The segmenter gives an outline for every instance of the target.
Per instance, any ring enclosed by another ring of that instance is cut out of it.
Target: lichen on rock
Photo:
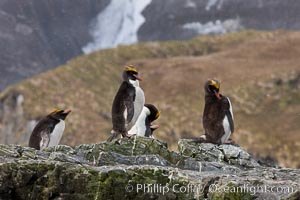
[[[166,143],[153,139],[140,137],[133,139],[123,138],[110,143],[104,142],[96,144],[83,144],[73,148],[63,145],[47,148],[43,151],[38,151],[34,149],[17,145],[0,145],[0,199],[206,199],[270,199],[275,196],[292,199],[299,197],[300,179],[299,170],[291,169],[272,168],[259,165],[246,151],[239,147],[228,145],[198,144],[190,140],[179,140],[179,152],[169,150]],[[253,189],[264,186],[278,188],[289,187],[289,191],[266,192],[259,190],[254,192]],[[245,187],[253,190],[240,190]]]

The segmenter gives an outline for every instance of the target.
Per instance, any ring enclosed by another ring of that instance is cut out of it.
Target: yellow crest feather
[[[52,113],[56,113],[62,111],[61,109],[54,109]]]
[[[214,80],[210,80],[210,85],[211,85],[218,89],[220,88],[220,83],[218,81]]]
[[[125,67],[125,71],[129,71],[136,72],[137,74],[137,69],[131,65]]]
[[[160,111],[158,111],[155,117],[157,120],[160,116]]]

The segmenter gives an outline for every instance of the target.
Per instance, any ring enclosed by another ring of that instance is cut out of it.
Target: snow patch
[[[198,34],[202,35],[213,34],[224,34],[230,32],[234,32],[243,29],[239,19],[230,19],[223,21],[217,20],[214,22],[208,22],[204,24],[197,22],[187,23],[182,26],[182,28],[187,29],[194,31]]]
[[[111,0],[110,4],[101,12],[99,13],[94,22],[90,31],[93,41],[84,46],[82,49],[85,54],[98,50],[103,49],[115,47],[120,44],[125,45],[132,44],[138,42],[137,33],[140,27],[145,21],[145,19],[141,13],[151,2],[153,0]]]
[[[192,0],[187,0],[184,7],[187,8],[196,8],[197,7],[196,3]]]
[[[219,11],[222,7],[224,0],[208,0],[207,4],[205,8],[208,12],[211,8],[211,7],[216,6],[216,7]]]
[[[27,25],[25,24],[17,24],[15,28],[15,31],[22,34],[26,35],[30,35],[33,31],[33,29]]]
[[[17,102],[16,100],[17,104],[18,107],[21,106],[24,101],[24,96],[21,94],[17,96]]]

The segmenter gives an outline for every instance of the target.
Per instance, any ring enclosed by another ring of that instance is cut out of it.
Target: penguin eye
[[[134,72],[132,73],[131,73],[129,77],[130,77],[130,79],[134,80],[138,79],[135,77],[139,74]]]
[[[210,92],[213,92],[216,88],[214,86],[210,85],[209,84],[208,88]]]
[[[214,92],[219,92],[219,89],[212,85],[209,85],[208,87],[209,91],[213,93]]]

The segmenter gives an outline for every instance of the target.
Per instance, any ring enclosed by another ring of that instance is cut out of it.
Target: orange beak
[[[159,125],[152,124],[151,123],[150,128],[155,129],[156,129],[160,127]]]
[[[137,75],[133,75],[137,80],[142,81],[142,78],[141,77]]]
[[[66,109],[65,111],[64,109],[64,113],[68,114],[72,111],[70,109]]]
[[[219,93],[219,92],[214,91],[215,96],[219,99],[221,99],[221,97]]]

